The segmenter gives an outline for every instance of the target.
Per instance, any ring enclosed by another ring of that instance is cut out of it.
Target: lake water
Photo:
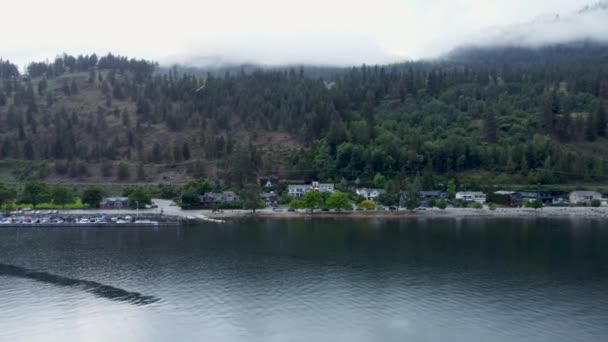
[[[608,226],[602,222],[559,220],[341,220],[321,219],[317,220],[245,220],[219,225],[209,224],[178,228],[0,228],[0,341],[384,341],[608,341]]]

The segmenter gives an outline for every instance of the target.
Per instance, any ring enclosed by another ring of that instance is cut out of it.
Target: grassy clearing
[[[64,206],[51,203],[41,203],[36,206],[36,209],[42,210],[61,209],[88,209],[91,207],[87,204],[83,204],[79,198],[75,202],[68,204]],[[14,204],[14,207],[19,208],[31,208],[35,207],[31,204],[25,203]]]

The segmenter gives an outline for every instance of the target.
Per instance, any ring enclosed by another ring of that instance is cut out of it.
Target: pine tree
[[[600,136],[605,137],[607,132],[607,118],[606,111],[604,105],[602,101],[600,101],[596,114],[597,131],[597,135]]]
[[[40,95],[42,95],[45,91],[47,88],[47,83],[46,78],[42,78],[38,83],[37,88],[39,96]]]
[[[24,145],[24,155],[25,159],[29,160],[33,160],[34,158],[34,150],[32,144],[30,140],[27,140]]]
[[[595,141],[596,139],[598,128],[595,121],[596,121],[594,117],[595,116],[590,113],[589,114],[585,121],[585,137],[587,141]]]
[[[491,143],[496,143],[497,139],[497,126],[496,119],[495,115],[493,111],[489,111],[486,115],[486,117],[484,123],[484,138],[486,142]]]
[[[79,90],[77,84],[75,80],[72,80],[71,82],[70,89],[70,93],[73,95],[77,94]]]
[[[542,106],[540,114],[540,124],[542,129],[545,134],[552,134],[553,132],[555,116],[553,111],[554,107],[553,102],[554,96],[545,96]]]
[[[184,143],[182,147],[182,152],[184,161],[185,160],[189,160],[191,157],[189,145],[186,143]]]
[[[145,180],[146,177],[145,172],[144,165],[143,163],[139,163],[137,169],[137,179],[141,181],[144,180]]]
[[[64,81],[63,83],[62,90],[65,96],[70,96],[71,94],[71,90],[69,85],[67,81]]]
[[[122,181],[127,180],[130,178],[130,171],[128,165],[124,162],[120,162],[117,169],[117,178]]]

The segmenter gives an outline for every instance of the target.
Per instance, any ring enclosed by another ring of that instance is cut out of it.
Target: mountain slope
[[[254,181],[256,176],[272,174],[291,179],[314,178],[337,181],[343,178],[369,180],[379,173],[398,186],[420,174],[427,189],[445,183],[445,177],[456,177],[464,182],[543,183],[606,179],[607,175],[605,101],[608,97],[608,79],[605,67],[606,45],[584,43],[536,50],[535,56],[511,57],[519,54],[522,48],[503,48],[494,63],[450,60],[347,69],[332,83],[308,77],[296,69],[274,69],[227,75],[198,77],[187,73],[156,72],[156,64],[114,56],[64,56],[50,64],[36,63],[27,68],[31,77],[5,76],[0,85],[0,155],[6,168],[24,165],[11,173],[19,179],[36,176],[87,181],[182,181],[192,177],[216,177],[237,185]]]

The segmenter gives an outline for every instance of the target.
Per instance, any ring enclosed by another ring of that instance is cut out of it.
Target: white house
[[[360,189],[356,189],[356,193],[361,196],[365,198],[366,200],[370,200],[374,201],[380,195],[385,193],[385,190],[381,189],[371,188],[358,188]]]
[[[310,189],[310,185],[303,185],[297,184],[299,185],[288,185],[288,192],[289,196],[299,198],[303,196],[305,192],[309,190]]]
[[[472,202],[485,203],[486,201],[486,196],[484,193],[480,192],[457,192],[455,196],[456,201],[457,200],[461,200],[467,202]]]
[[[288,192],[289,196],[299,198],[303,196],[306,191],[312,190],[316,190],[322,192],[334,192],[334,184],[326,183],[312,182],[312,184],[308,184],[288,185]]]
[[[593,200],[597,200],[601,201],[603,196],[599,193],[594,191],[574,191],[570,193],[569,198],[571,204],[579,204],[590,205]]]
[[[334,192],[334,184],[330,183],[326,183],[312,182],[311,188],[312,186],[312,188],[322,192]]]

